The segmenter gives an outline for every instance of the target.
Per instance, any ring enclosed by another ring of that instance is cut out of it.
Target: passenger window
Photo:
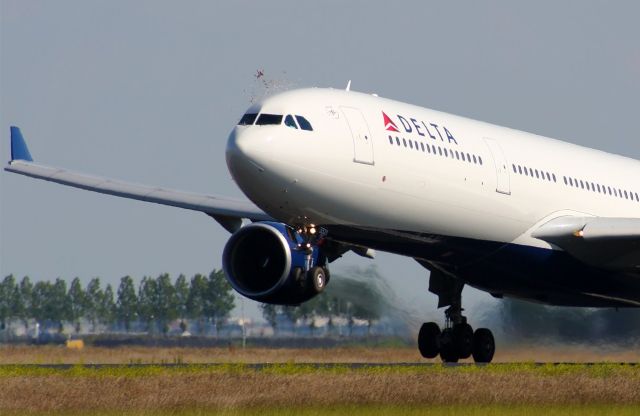
[[[481,166],[483,164],[482,159],[479,155],[478,157],[479,163]]]
[[[299,115],[295,115],[296,119],[299,125],[302,130],[313,131],[313,129],[310,122],[304,117]]]
[[[571,186],[573,187],[573,181],[571,177],[569,177],[568,180]]]
[[[462,161],[466,161],[465,157],[465,153],[461,152],[460,153]]]
[[[518,166],[518,170],[521,175],[523,173],[522,170],[521,166],[519,164]]]
[[[393,140],[392,136],[389,135],[388,137],[389,141],[390,144],[393,145]],[[286,119],[285,122],[286,124]]]
[[[625,189],[624,194],[625,199],[628,199],[628,195],[626,190]]]
[[[445,148],[443,149],[444,153],[444,156],[447,157],[448,157],[447,149]]]
[[[556,181],[556,177],[555,174],[552,174],[552,178],[555,184]]]
[[[396,143],[399,147],[400,145],[400,141],[398,137],[394,138],[396,139]]]
[[[551,181],[551,177],[549,173],[547,172],[546,171],[546,176],[548,181]]]
[[[257,113],[247,113],[243,115],[241,119],[238,123],[238,125],[253,125],[257,117]]]
[[[295,128],[296,129],[298,128],[293,117],[291,115],[287,115],[285,118],[284,124],[289,127]],[[392,139],[390,135],[389,137],[390,143],[392,143]]]
[[[442,155],[442,148],[438,147],[438,151],[440,155],[441,157]]]
[[[420,142],[422,143],[420,143],[421,149],[424,153],[425,150],[424,143]]]
[[[563,176],[563,179],[566,186],[568,183],[566,176]]]
[[[512,164],[512,168],[514,172],[514,173],[518,173],[517,172],[515,164]]]
[[[426,148],[428,153],[431,153],[431,149],[429,145],[430,144],[426,144]]]
[[[281,115],[271,114],[261,113],[256,122],[256,125],[280,125],[282,122],[283,116]]]
[[[473,163],[476,164],[477,162],[476,156],[475,155],[471,156],[473,157]]]
[[[409,144],[411,149],[413,149],[414,145],[413,147],[413,143],[412,140],[409,140]]]
[[[405,138],[403,138],[403,141],[404,147],[407,147],[407,143]]]
[[[535,171],[536,178],[540,179],[539,178],[539,172],[536,168]]]

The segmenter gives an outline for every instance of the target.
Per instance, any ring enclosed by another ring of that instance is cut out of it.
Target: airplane
[[[355,91],[325,88],[304,88],[274,94],[250,106],[229,135],[226,147],[226,162],[232,178],[249,200],[184,192],[102,178],[35,163],[19,129],[11,126],[11,160],[4,170],[95,192],[204,212],[220,223],[231,235],[222,253],[223,268],[232,287],[243,296],[260,302],[297,305],[321,293],[331,280],[328,265],[349,251],[373,259],[376,250],[411,257],[430,272],[428,290],[438,296],[438,308],[446,307],[444,328],[433,322],[423,323],[418,334],[418,348],[423,357],[453,362],[473,356],[474,362],[492,362],[496,341],[488,328],[473,329],[462,310],[462,288],[467,284],[497,297],[513,297],[546,304],[586,307],[640,307],[640,187],[635,179],[640,172],[640,163],[633,159]]]

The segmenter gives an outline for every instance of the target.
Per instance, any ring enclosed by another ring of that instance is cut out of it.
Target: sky
[[[468,1],[446,2],[412,1],[227,1],[46,1],[0,0],[0,160],[9,161],[9,125],[20,125],[34,158],[40,163],[134,182],[197,192],[242,197],[227,171],[224,156],[226,137],[260,88],[254,76],[259,68],[271,82],[291,88],[310,86],[344,88],[350,79],[354,89],[640,159],[638,114],[640,91],[640,2],[631,1]],[[229,234],[204,214],[92,193],[0,172],[0,275],[31,276],[34,280],[79,277],[85,282],[96,276],[115,285],[124,274],[136,278],[163,273],[191,275],[221,267],[221,253]],[[374,264],[403,300],[428,318],[437,317],[436,296],[427,292],[427,272],[411,259],[380,253],[374,262],[349,255],[332,265],[333,274]],[[464,305],[490,305],[497,300],[472,289],[464,289]],[[246,311],[256,314],[255,303],[245,301]]]

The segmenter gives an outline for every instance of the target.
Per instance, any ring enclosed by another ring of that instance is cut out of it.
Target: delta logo
[[[384,111],[382,112],[384,124],[387,131],[398,132],[400,132],[395,124]]]
[[[424,137],[429,137],[434,140],[440,139],[442,141],[446,141],[457,145],[458,143],[451,132],[446,126],[433,123],[428,123],[424,121],[409,117],[404,117],[398,114],[396,116],[406,133],[417,134]],[[393,132],[400,132],[398,125],[382,110],[383,121],[385,130]]]

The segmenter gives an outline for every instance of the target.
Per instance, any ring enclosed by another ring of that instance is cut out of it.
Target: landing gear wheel
[[[327,275],[323,267],[316,266],[312,268],[307,272],[307,279],[311,287],[315,293],[321,293],[325,289],[327,282]]]
[[[476,363],[490,363],[493,357],[495,350],[495,343],[494,338],[490,330],[486,328],[478,328],[473,335],[473,358]]]
[[[456,351],[459,358],[464,359],[468,358],[472,355],[473,349],[474,332],[472,328],[469,324],[465,323],[459,323],[453,327],[452,332],[452,337],[454,346]]]
[[[442,361],[446,363],[454,363],[458,362],[459,358],[458,353],[453,337],[453,330],[449,328],[443,331],[440,338],[440,356]]]
[[[331,276],[330,275],[329,267],[325,266],[323,268],[326,278],[325,286],[329,284]]]
[[[293,270],[293,279],[296,284],[301,288],[304,288],[306,284],[305,279],[305,275],[302,268],[296,266]]]
[[[425,358],[435,358],[440,351],[440,340],[441,332],[439,326],[434,322],[430,322],[426,323],[423,323],[418,334],[418,345],[421,355]]]

